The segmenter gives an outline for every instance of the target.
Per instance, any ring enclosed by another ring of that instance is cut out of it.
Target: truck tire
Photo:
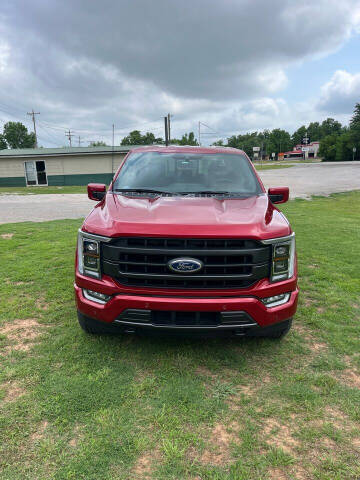
[[[114,330],[108,325],[102,323],[84,315],[81,312],[77,311],[79,325],[86,333],[91,334],[109,334],[114,333]]]
[[[292,318],[280,323],[273,326],[264,328],[264,331],[260,331],[256,332],[253,336],[264,338],[275,339],[280,339],[282,338],[288,333],[292,326]]]

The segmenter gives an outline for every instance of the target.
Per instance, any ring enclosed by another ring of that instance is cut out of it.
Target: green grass
[[[291,201],[283,209],[296,231],[300,273],[300,302],[293,330],[281,341],[238,339],[195,340],[146,337],[94,337],[85,335],[77,325],[72,289],[74,248],[79,221],[72,220],[4,225],[0,225],[0,363],[0,476],[2,480],[136,479],[249,480],[286,479],[347,480],[360,478],[360,394],[359,390],[360,368],[360,277],[359,273],[360,241],[359,217],[360,191],[324,198]]]
[[[86,193],[86,186],[43,186],[33,187],[0,187],[0,195],[7,194],[21,195],[38,194],[57,194],[80,193]]]
[[[259,171],[264,170],[281,169],[294,167],[293,166],[295,165],[291,165],[283,164],[285,165],[277,164],[255,164],[255,168]]]

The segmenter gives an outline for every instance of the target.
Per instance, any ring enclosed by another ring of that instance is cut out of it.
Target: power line
[[[51,141],[50,142],[50,143],[60,147],[63,147],[63,143],[61,144],[59,139],[58,139],[55,137],[42,126],[40,125],[38,125],[38,129],[40,129],[47,137],[48,138],[44,140],[47,142]],[[39,134],[37,138],[41,138]]]
[[[201,146],[201,135],[209,135],[213,136],[217,134],[219,134],[211,127],[210,127],[206,124],[200,121],[198,123],[198,132],[199,142],[199,146]],[[213,130],[214,131],[210,133],[204,132],[202,134],[201,129],[201,125],[202,125],[207,128],[211,130]]]

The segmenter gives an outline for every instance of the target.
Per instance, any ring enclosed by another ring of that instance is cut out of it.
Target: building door
[[[47,185],[47,181],[46,168],[45,161],[26,161],[24,165],[25,165],[25,171],[26,181],[27,185]]]

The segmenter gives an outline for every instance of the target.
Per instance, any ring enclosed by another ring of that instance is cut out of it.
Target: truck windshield
[[[260,185],[246,157],[240,154],[223,154],[218,153],[210,154],[184,153],[134,152],[127,158],[113,186],[113,190],[119,192],[134,191],[154,193],[180,194],[201,193],[236,194],[250,196],[262,193]]]

